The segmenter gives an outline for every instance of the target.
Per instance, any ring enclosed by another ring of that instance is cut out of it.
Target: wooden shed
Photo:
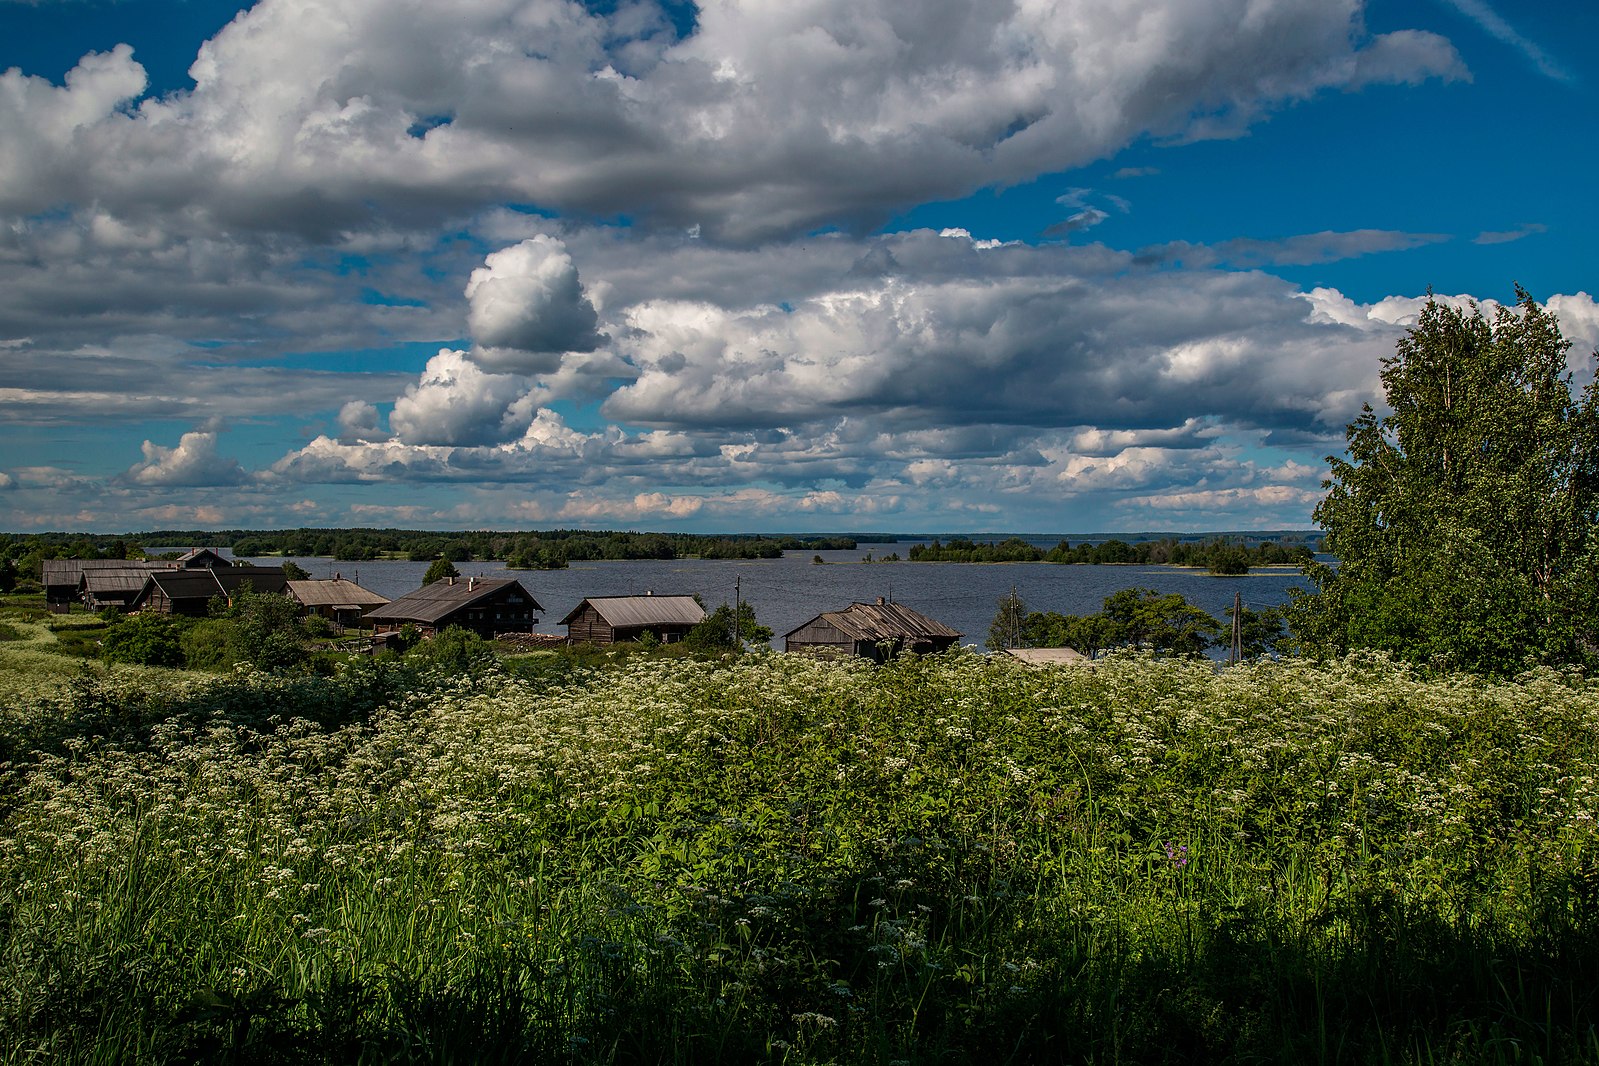
[[[286,592],[301,605],[302,613],[319,615],[341,625],[362,625],[366,613],[391,602],[386,598],[336,574],[330,579],[288,580]]]
[[[901,604],[887,603],[880,597],[875,604],[855,603],[840,611],[824,612],[784,636],[784,651],[859,656],[881,661],[905,651],[922,654],[947,650],[964,635]]]
[[[83,599],[85,575],[105,571],[133,572],[137,577],[124,579],[137,581],[134,593],[143,583],[144,575],[153,570],[173,570],[177,564],[163,560],[79,559],[48,559],[41,562],[42,582],[45,588],[47,608],[54,613],[68,613],[74,604],[89,602]],[[110,581],[100,583],[97,587],[107,587]]]
[[[648,593],[644,595],[586,598],[559,622],[567,627],[569,641],[605,644],[639,640],[646,632],[662,643],[679,642],[706,617],[703,607],[691,596],[678,595],[658,596]]]
[[[498,633],[529,633],[539,621],[535,613],[544,609],[516,579],[463,578],[457,577],[436,581],[368,612],[365,619],[373,625],[375,635],[399,631],[408,624],[425,636],[431,636],[452,625],[469,629],[490,640]]]

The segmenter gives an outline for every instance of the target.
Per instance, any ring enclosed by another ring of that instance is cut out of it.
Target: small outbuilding
[[[1092,662],[1090,658],[1072,648],[1064,647],[1052,648],[1006,648],[1004,654],[1021,662],[1035,666],[1085,664]]]
[[[386,598],[336,574],[330,579],[288,580],[286,592],[300,604],[303,614],[315,614],[343,626],[361,625],[367,613],[391,602]]]
[[[886,602],[880,597],[875,604],[855,603],[840,611],[824,612],[784,636],[784,651],[863,657],[883,661],[905,651],[921,654],[943,651],[955,644],[963,634],[900,604]]]
[[[679,642],[706,617],[703,607],[692,596],[680,595],[656,596],[648,592],[644,595],[595,597],[586,598],[559,622],[567,628],[569,641],[605,644],[640,640],[646,632],[662,643]]]
[[[152,570],[170,571],[174,568],[166,562],[153,567],[127,562],[123,566],[86,568],[82,572],[77,591],[79,600],[90,610],[99,611],[108,608],[127,609],[140,594]]]
[[[365,617],[373,626],[375,635],[399,631],[408,625],[424,636],[432,636],[450,626],[461,626],[489,640],[499,633],[530,633],[538,622],[537,613],[544,609],[516,579],[465,578],[457,577],[436,581],[369,611]]]

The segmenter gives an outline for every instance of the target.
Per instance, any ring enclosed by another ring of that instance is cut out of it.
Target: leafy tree
[[[745,644],[763,645],[770,642],[774,635],[770,627],[758,624],[753,606],[746,601],[741,603],[736,610],[725,602],[708,614],[706,618],[691,629],[683,641],[691,649],[704,652],[727,651],[741,651]]]
[[[992,621],[985,645],[994,651],[1002,651],[1009,648],[1029,646],[1025,636],[1025,624],[1028,617],[1024,603],[1018,593],[1014,590],[999,599],[997,612]]]
[[[1412,661],[1499,675],[1513,673],[1533,662],[1565,663],[1592,660],[1599,631],[1599,398],[1593,384],[1575,396],[1558,321],[1518,287],[1518,306],[1499,308],[1491,322],[1476,305],[1465,311],[1431,299],[1380,372],[1390,413],[1380,416],[1368,406],[1348,427],[1346,457],[1330,457],[1329,492],[1313,513],[1339,566],[1308,565],[1315,592],[1296,596],[1289,620],[1300,648],[1319,655],[1372,646]]]
[[[1241,653],[1245,659],[1273,653],[1286,636],[1284,615],[1282,607],[1266,607],[1258,612],[1244,605],[1239,613]],[[1230,645],[1231,623],[1234,610],[1230,605],[1225,612],[1227,623],[1221,642]]]
[[[460,577],[458,570],[450,560],[441,557],[432,563],[423,578],[423,584],[427,585],[448,578]]]
[[[1161,594],[1152,589],[1130,588],[1118,591],[1105,599],[1102,615],[1105,620],[1107,643],[1146,647],[1157,652],[1178,655],[1201,655],[1221,631],[1220,623],[1201,608],[1189,603],[1179,593]]]
[[[291,560],[286,560],[280,565],[283,571],[287,580],[307,580],[311,578],[311,573]]]

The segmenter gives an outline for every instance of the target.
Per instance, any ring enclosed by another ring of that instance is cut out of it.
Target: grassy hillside
[[[959,654],[873,668],[766,654],[731,663],[634,659],[612,670],[517,678],[493,667],[468,678],[421,674],[405,664],[360,665],[332,678],[85,678],[56,693],[16,692],[0,744],[0,1060],[769,1062],[1556,1061],[1599,1058],[1599,852],[1595,839],[1599,688],[1577,677],[1541,673],[1514,684],[1422,680],[1379,659],[1235,667],[1116,658],[1089,669],[1036,670]]]

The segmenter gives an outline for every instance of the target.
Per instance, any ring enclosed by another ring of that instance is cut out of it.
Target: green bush
[[[142,613],[119,621],[109,626],[101,640],[101,656],[105,661],[140,665],[180,667],[186,662],[181,639],[188,620],[152,613]]]

